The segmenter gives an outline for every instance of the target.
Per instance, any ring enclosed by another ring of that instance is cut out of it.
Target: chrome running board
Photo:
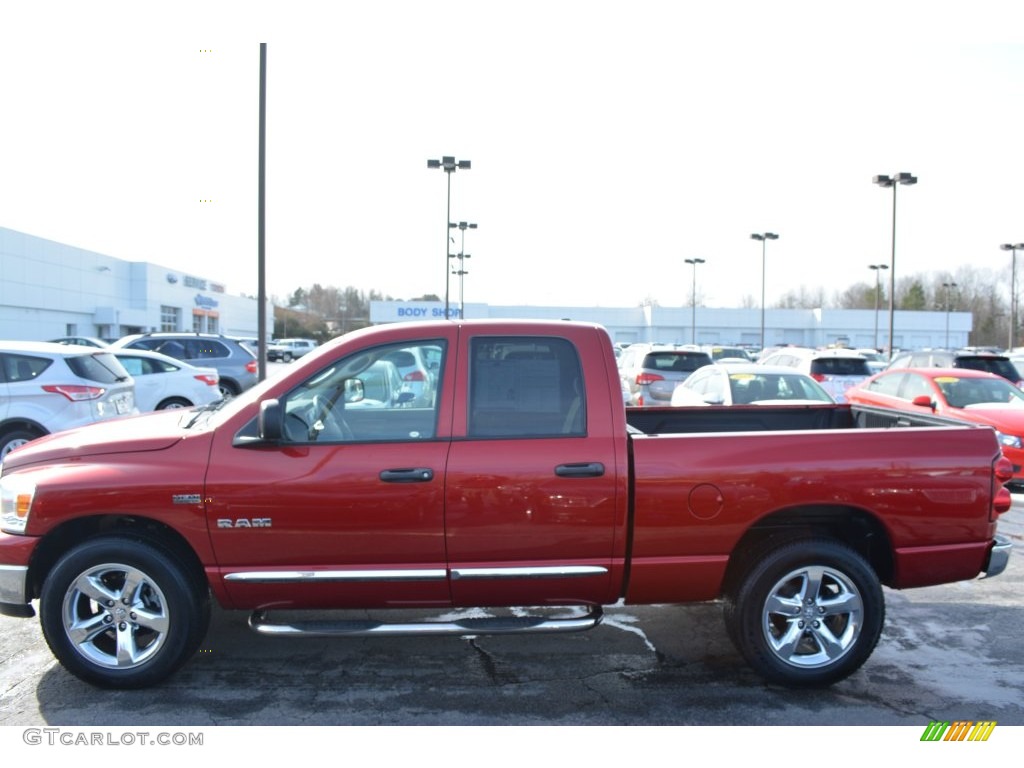
[[[454,636],[510,634],[547,634],[583,631],[596,627],[604,616],[600,606],[591,606],[587,614],[563,618],[553,618],[538,616],[470,617],[449,621],[430,621],[403,623],[387,623],[370,620],[307,620],[284,623],[271,622],[267,611],[254,611],[249,618],[249,628],[260,634],[273,636],[348,637],[430,635]]]

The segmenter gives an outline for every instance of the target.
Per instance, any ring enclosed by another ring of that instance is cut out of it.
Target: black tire
[[[188,408],[192,407],[194,404],[185,398],[179,397],[170,397],[158,404],[156,410]]]
[[[292,362],[293,357],[291,353],[289,352],[285,352],[282,356],[282,358],[283,362],[288,363]]]
[[[225,380],[222,378],[219,382],[218,386],[223,399],[229,399],[240,394],[240,388],[236,383],[230,380]]]
[[[41,433],[28,429],[15,429],[0,435],[0,461],[11,451],[41,436]]]
[[[800,539],[783,542],[748,559],[750,567],[726,602],[725,619],[729,636],[753,669],[770,682],[792,687],[825,687],[851,675],[867,661],[879,640],[884,622],[884,595],[877,576],[866,560],[847,546],[830,539]]]
[[[87,541],[63,555],[47,576],[40,595],[40,619],[44,636],[53,654],[69,672],[87,682],[103,688],[133,689],[155,685],[170,676],[196,652],[208,628],[210,607],[207,587],[195,576],[190,576],[172,557],[149,542],[123,536],[108,536]]]

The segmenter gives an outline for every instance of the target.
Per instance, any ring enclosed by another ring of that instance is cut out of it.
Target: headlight
[[[1022,448],[1022,441],[1021,437],[1002,433],[997,431],[996,433],[1000,444],[1003,446],[1018,449]]]
[[[0,529],[7,533],[16,534],[24,534],[36,489],[35,483],[23,477],[14,475],[0,478]]]

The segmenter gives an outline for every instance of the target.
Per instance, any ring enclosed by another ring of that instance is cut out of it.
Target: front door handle
[[[401,468],[381,471],[379,477],[382,482],[403,483],[428,482],[432,480],[434,476],[433,470],[429,468]]]
[[[554,471],[556,476],[573,478],[586,477],[600,477],[604,475],[605,468],[603,464],[599,462],[585,462],[581,463],[564,464],[556,466]]]

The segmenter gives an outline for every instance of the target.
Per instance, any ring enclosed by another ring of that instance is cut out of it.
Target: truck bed
[[[818,430],[841,430],[859,428],[893,428],[939,426],[969,426],[964,422],[944,417],[907,413],[883,408],[846,404],[825,405],[673,407],[630,407],[626,409],[627,425],[644,434],[673,434]]]

